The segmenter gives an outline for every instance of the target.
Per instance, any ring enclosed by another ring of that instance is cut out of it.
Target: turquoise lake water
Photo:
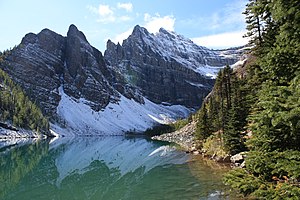
[[[86,137],[82,138],[62,138],[51,142],[47,141],[26,142],[7,148],[0,149],[0,199],[9,200],[102,200],[135,200],[178,199],[182,200],[189,199],[232,199],[227,196],[228,191],[221,181],[222,174],[227,170],[198,156],[193,156],[177,150],[174,146],[161,142],[153,141],[145,138],[127,137]]]

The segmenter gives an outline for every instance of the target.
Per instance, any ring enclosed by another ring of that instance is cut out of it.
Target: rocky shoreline
[[[42,139],[46,139],[47,137],[46,135],[40,134],[36,132],[30,130],[20,129],[12,126],[8,124],[2,123],[0,125],[0,150],[4,148],[5,148],[18,145],[21,144],[29,143],[29,142]]]
[[[178,144],[185,152],[194,154],[195,155],[201,154],[202,156],[213,160],[219,163],[231,163],[232,168],[233,167],[245,167],[245,158],[247,153],[246,152],[242,152],[238,154],[234,155],[228,155],[224,157],[212,156],[208,155],[199,148],[200,141],[199,140],[198,142],[193,133],[195,132],[196,127],[196,123],[193,121],[182,128],[174,132],[162,134],[163,135],[155,136],[151,137],[152,140],[166,141]]]
[[[42,136],[37,133],[32,131],[26,130],[21,130],[23,129],[18,130],[14,130],[2,128],[0,126],[0,139],[6,139],[23,138],[39,138]]]
[[[196,127],[196,123],[193,121],[185,126],[181,129],[174,132],[162,134],[163,135],[155,136],[151,137],[152,140],[157,140],[170,142],[178,144],[184,151],[195,154],[200,154],[200,152],[197,148],[197,142],[195,137],[193,133],[195,132]]]

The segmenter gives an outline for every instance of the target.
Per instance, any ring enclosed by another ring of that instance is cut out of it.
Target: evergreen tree
[[[203,140],[207,138],[211,135],[211,127],[210,118],[209,120],[207,110],[205,105],[204,103],[200,111],[199,110],[198,124],[197,122],[196,136],[198,139]]]
[[[35,104],[31,102],[21,89],[19,86],[15,85],[13,81],[10,78],[4,71],[0,69],[0,121],[10,123],[17,127],[28,129],[39,132],[40,133],[49,134],[49,123],[47,119],[43,115],[41,111]]]
[[[243,139],[241,133],[240,134],[241,130],[239,128],[240,120],[238,117],[238,110],[234,105],[228,112],[227,121],[223,135],[224,140],[224,144],[228,152],[233,155],[242,151],[245,149]]]
[[[249,0],[249,2],[244,13],[242,13],[246,15],[246,20],[247,26],[246,28],[248,32],[246,33],[245,37],[249,37],[250,39],[250,44],[255,45],[260,45],[262,42],[262,33],[261,10],[259,6],[259,4],[260,0]]]
[[[225,146],[229,152],[233,155],[242,151],[245,150],[245,146],[243,136],[241,133],[243,130],[247,122],[246,119],[248,112],[247,106],[245,104],[245,99],[246,93],[243,93],[241,85],[242,85],[242,81],[238,79],[236,75],[232,74],[230,82],[231,82],[231,85],[232,89],[230,93],[231,99],[230,97],[231,102],[230,105],[231,105],[227,113],[226,118],[226,125],[224,131],[224,140]]]
[[[214,88],[212,92],[207,98],[206,102],[202,106],[199,112],[198,117],[198,121],[197,125],[196,136],[201,139],[205,139],[210,135],[218,133],[216,136],[220,142],[221,145],[225,145],[227,152],[233,154],[241,151],[245,149],[243,135],[239,133],[243,131],[246,124],[246,118],[249,111],[249,107],[245,105],[244,106],[247,93],[242,88],[243,82],[238,78],[237,73],[232,70],[228,65],[222,70],[220,71],[217,77],[216,82]]]
[[[264,12],[269,14],[271,24],[267,30],[265,35],[272,36],[273,44],[263,43],[255,49],[256,53],[261,53],[256,63],[259,67],[259,74],[264,76],[258,83],[262,82],[261,86],[257,87],[254,80],[249,79],[248,84],[253,84],[252,88],[258,88],[259,92],[253,93],[257,102],[253,105],[250,118],[252,125],[253,136],[247,143],[250,150],[247,156],[245,169],[234,170],[225,176],[225,182],[238,190],[243,194],[266,199],[298,199],[300,195],[300,87],[300,62],[299,58],[300,42],[300,17],[299,13],[300,7],[299,1],[293,0],[278,0],[276,1],[264,1],[265,6],[262,8]],[[257,77],[259,75],[255,70],[252,70]]]

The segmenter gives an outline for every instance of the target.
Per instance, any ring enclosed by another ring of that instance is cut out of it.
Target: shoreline
[[[245,162],[244,160],[246,156],[246,152],[242,152],[235,155],[227,155],[223,157],[220,157],[214,154],[215,155],[210,155],[204,152],[199,148],[200,146],[200,141],[198,141],[195,137],[193,133],[194,133],[196,128],[196,124],[195,122],[191,122],[184,127],[174,132],[173,132],[151,137],[152,140],[163,141],[174,143],[175,143],[180,146],[181,150],[194,155],[201,155],[203,158],[211,160],[219,164],[225,164],[223,163],[230,164],[232,168],[233,167],[245,167]]]
[[[20,129],[13,129],[9,128],[9,129],[2,127],[0,127],[0,149],[7,148],[21,144],[24,144],[32,141],[43,140],[50,138],[47,135],[41,134],[38,133],[30,130]]]
[[[196,128],[196,124],[195,122],[191,122],[185,126],[177,131],[156,136],[152,136],[151,139],[154,140],[170,142],[178,144],[185,152],[190,153],[196,154],[200,154],[200,150],[198,148],[197,149],[198,145],[197,141],[193,133],[194,133]]]

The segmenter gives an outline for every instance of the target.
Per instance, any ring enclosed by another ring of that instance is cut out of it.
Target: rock
[[[112,79],[112,75],[107,67],[104,62],[101,52],[96,49],[89,44],[85,37],[83,33],[77,29],[75,25],[71,25],[67,34],[66,41],[65,55],[66,55],[65,61],[66,63],[65,70],[63,75],[64,81],[64,89],[67,95],[77,98],[83,98],[90,101],[90,105],[94,110],[98,111],[105,107],[111,101],[110,96],[119,96],[114,89],[108,82]]]
[[[179,104],[189,108],[199,108],[203,98],[213,88],[214,80],[206,72],[210,70],[216,72],[227,64],[233,64],[239,57],[224,56],[219,51],[215,51],[196,45],[192,41],[174,33],[162,29],[155,35],[150,33],[144,28],[136,26],[131,35],[121,44],[115,44],[109,40],[107,44],[107,48],[103,57],[101,52],[89,44],[84,34],[74,25],[70,25],[67,36],[60,35],[48,29],[43,30],[37,34],[29,33],[22,40],[21,44],[17,46],[5,60],[5,64],[0,66],[26,93],[32,101],[37,102],[44,113],[53,121],[57,121],[57,108],[61,99],[59,91],[63,91],[76,102],[81,102],[89,106],[95,111],[104,110],[109,103],[117,103],[122,95],[144,105],[144,97],[155,103],[167,105]],[[164,140],[175,141],[190,149],[192,140],[191,130],[186,129],[183,138],[170,136]]]
[[[43,111],[50,117],[55,118],[56,114],[56,109],[60,100],[60,96],[57,89],[62,85],[66,94],[77,99],[82,98],[86,99],[90,106],[97,111],[106,106],[111,100],[111,96],[118,100],[118,92],[111,86],[112,74],[107,67],[101,53],[88,43],[83,33],[78,30],[75,25],[70,25],[66,38],[48,29],[44,29],[40,33],[36,34],[31,33],[26,35],[22,40],[21,44],[5,59],[8,65],[2,66],[7,73],[12,77],[12,79],[22,87],[32,100],[39,103]]]
[[[224,57],[218,52],[210,50],[206,48],[195,45],[192,41],[174,33],[162,29],[155,35],[149,33],[144,27],[136,26],[130,36],[121,44],[115,44],[109,40],[107,43],[107,49],[104,54],[105,62],[121,74],[127,74],[127,76],[121,85],[125,83],[130,85],[134,88],[138,88],[142,95],[154,102],[159,103],[180,104],[188,107],[199,108],[201,104],[202,99],[209,93],[213,86],[214,80],[209,77],[203,71],[201,74],[201,66],[205,71],[207,65],[214,67],[216,71],[227,64],[232,64],[237,61],[237,57],[234,58]]]
[[[230,162],[230,156],[229,155],[223,156],[225,157],[221,156],[218,156],[215,154],[210,158],[217,162],[222,163],[226,163]]]
[[[192,146],[191,149],[192,152],[197,150],[195,146]]]
[[[246,152],[241,152],[237,154],[232,156],[230,159],[231,162],[236,166],[241,166],[241,165],[243,162],[245,166],[244,160],[246,156]]]
[[[245,168],[246,167],[246,163],[247,162],[243,161],[240,166],[241,168]]]
[[[182,147],[185,151],[190,153],[201,154],[195,146],[193,146],[195,139],[193,133],[195,130],[196,126],[195,122],[191,122],[179,130],[175,131],[175,132],[163,134],[158,136],[155,136],[151,137],[151,139],[156,140],[166,141],[176,143]]]
[[[231,157],[230,159],[232,163],[242,163],[244,159],[243,155],[239,153],[240,154],[237,154]]]
[[[222,161],[225,162],[230,162],[231,161],[231,157],[228,155],[225,156],[225,158],[224,156]]]

